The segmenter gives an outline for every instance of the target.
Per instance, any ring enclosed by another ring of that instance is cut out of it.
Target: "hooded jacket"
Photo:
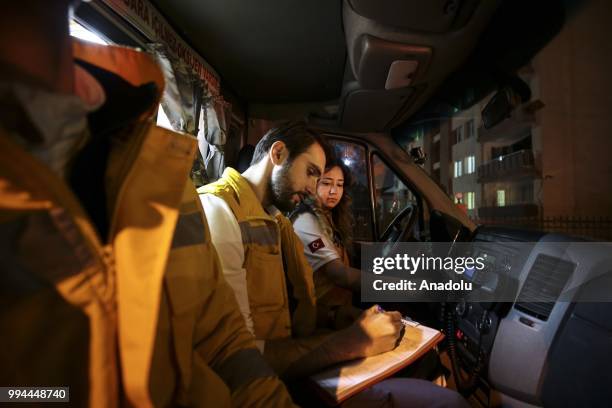
[[[0,345],[0,384],[18,386],[70,386],[70,402],[77,406],[118,406],[120,402],[138,406],[167,405],[216,406],[292,406],[284,387],[263,362],[245,326],[232,293],[223,280],[197,196],[188,176],[197,146],[196,138],[156,127],[152,119],[157,109],[164,83],[161,71],[148,55],[126,48],[74,42],[74,62],[89,72],[103,87],[107,98],[100,108],[88,115],[88,140],[71,162],[69,171],[64,179],[27,151],[16,139],[37,140],[36,127],[24,116],[17,125],[0,121]],[[13,103],[16,113],[24,110],[14,101],[4,99],[3,106]],[[248,366],[247,370],[236,370],[236,366]]]

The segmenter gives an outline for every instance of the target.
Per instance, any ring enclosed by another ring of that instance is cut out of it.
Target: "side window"
[[[375,206],[376,216],[379,238],[398,214],[409,205],[416,209],[418,203],[417,198],[410,190],[400,179],[392,169],[388,167],[378,155],[374,154],[372,157],[372,175],[374,182],[375,194]],[[409,217],[405,217],[403,222],[407,222]]]
[[[341,140],[331,139],[329,141],[334,148],[336,154],[350,170],[353,179],[351,188],[347,190],[352,200],[352,207],[354,219],[353,241],[373,241],[373,219],[371,211],[370,195],[367,170],[366,153],[366,149],[362,145]]]

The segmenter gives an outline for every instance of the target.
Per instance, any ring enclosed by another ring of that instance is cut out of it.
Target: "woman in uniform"
[[[319,309],[319,321],[324,320],[327,326],[340,328],[351,323],[359,315],[360,310],[352,306],[352,293],[360,291],[360,270],[350,267],[348,250],[351,246],[353,222],[350,197],[346,190],[351,185],[350,174],[346,166],[340,160],[334,159],[328,162],[325,172],[318,182],[316,196],[304,201],[290,216],[296,233],[304,244],[305,255],[313,270],[316,296]]]

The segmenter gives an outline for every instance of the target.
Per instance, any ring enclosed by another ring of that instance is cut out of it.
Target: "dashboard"
[[[445,306],[450,308],[455,322],[450,326],[454,333],[446,333],[454,342],[457,363],[465,372],[476,371],[476,377],[471,385],[474,398],[484,406],[523,406],[527,404],[535,406],[584,405],[596,406],[598,401],[610,400],[612,378],[609,367],[612,367],[612,302],[599,294],[603,288],[612,288],[612,244],[588,242],[560,235],[491,227],[480,227],[472,240],[472,255],[483,258],[484,268],[467,270],[461,278],[472,282],[476,290],[471,294]],[[580,302],[579,297],[583,299],[602,300],[597,302]]]

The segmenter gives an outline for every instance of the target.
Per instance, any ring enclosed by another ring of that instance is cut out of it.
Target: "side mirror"
[[[413,160],[415,164],[419,165],[423,165],[425,163],[427,159],[427,155],[426,155],[421,147],[415,147],[411,149],[410,149],[409,153]]]
[[[531,91],[528,85],[519,77],[515,75],[506,77],[504,81],[506,85],[497,92],[484,108],[481,113],[484,129],[490,129],[505,119],[511,116],[512,111],[522,103],[529,101],[531,97]]]
[[[481,114],[483,125],[485,129],[490,129],[510,116],[513,110],[517,105],[515,101],[513,101],[513,93],[511,88],[503,88],[495,94],[482,111]]]

